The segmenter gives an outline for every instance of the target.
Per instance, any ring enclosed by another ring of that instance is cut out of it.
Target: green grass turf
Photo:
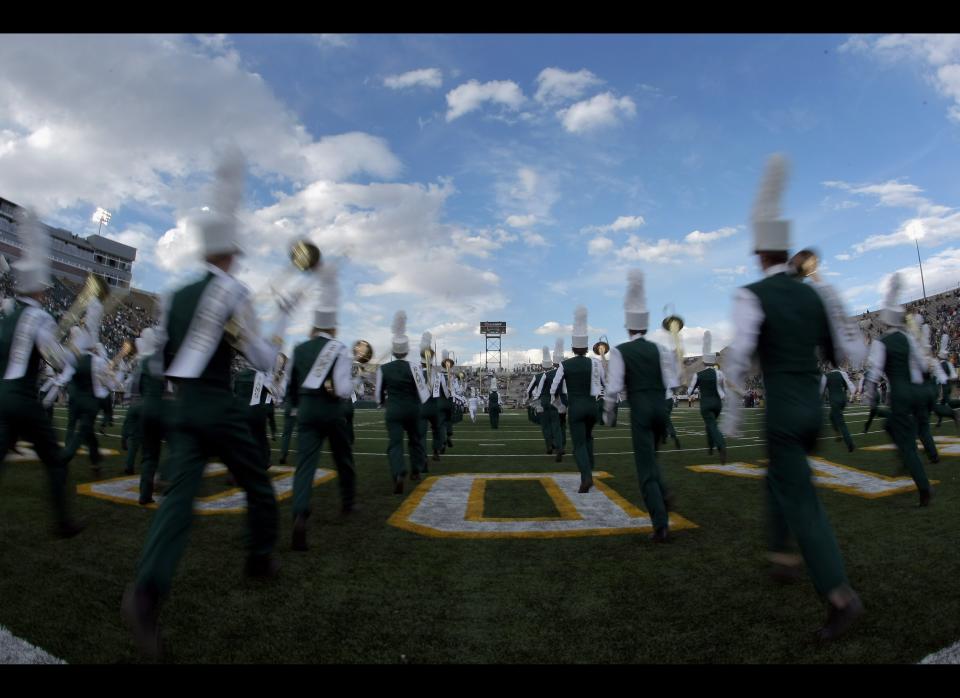
[[[945,457],[927,473],[940,482],[931,508],[918,509],[916,492],[870,500],[822,488],[818,490],[843,551],[849,576],[868,612],[851,636],[831,646],[816,647],[808,637],[824,618],[824,609],[807,577],[798,585],[777,588],[765,576],[762,481],[691,471],[684,466],[719,462],[706,454],[702,422],[696,409],[679,408],[672,413],[684,450],[661,451],[662,470],[678,496],[677,512],[700,527],[676,532],[673,544],[655,547],[642,534],[546,539],[476,539],[430,538],[386,524],[414,488],[410,482],[403,497],[392,494],[381,411],[357,411],[358,513],[341,522],[335,481],[314,488],[309,553],[290,552],[291,500],[280,502],[280,579],[258,584],[242,577],[244,516],[195,516],[190,542],[162,616],[167,661],[185,663],[398,662],[402,653],[410,662],[747,662],[873,663],[914,662],[960,638],[960,556],[957,551],[960,458]],[[132,578],[153,511],[77,495],[77,512],[91,524],[81,536],[64,542],[53,537],[44,476],[39,463],[8,464],[0,482],[0,625],[70,663],[141,661],[118,612],[122,591]],[[485,414],[456,425],[455,447],[430,467],[430,475],[459,472],[577,472],[569,454],[560,465],[544,454],[539,428],[529,423],[523,410],[504,414],[499,431],[491,431]],[[604,482],[642,510],[625,409],[616,428],[596,428],[597,467],[614,475]],[[846,452],[825,427],[819,456],[860,469],[892,475],[898,461],[895,452]],[[754,462],[763,458],[760,411],[750,410],[746,438],[730,441],[729,458]],[[514,484],[490,489],[484,506],[500,515],[529,513]],[[847,420],[859,446],[888,442],[879,420],[870,435],[860,435],[866,414],[851,406]],[[91,479],[87,456],[79,456],[70,468],[75,485]],[[121,476],[126,454],[106,459],[101,478]],[[122,412],[103,445],[118,449]],[[933,432],[954,435],[952,423]],[[333,467],[326,453],[320,465]]]

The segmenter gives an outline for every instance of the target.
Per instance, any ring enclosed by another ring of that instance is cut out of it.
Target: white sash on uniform
[[[594,359],[590,362],[592,363],[591,384],[591,396],[598,396],[602,394],[602,382],[600,372],[600,363],[598,359]]]
[[[302,388],[312,390],[318,389],[323,383],[332,367],[333,364],[344,345],[340,342],[334,339],[330,339],[319,353],[307,377],[301,385]]]
[[[430,390],[425,381],[419,362],[415,363],[408,360],[408,363],[417,388],[421,403],[425,403],[430,397]]]
[[[541,377],[533,393],[533,399],[535,400],[539,399],[540,396],[543,389],[547,374],[548,373],[544,372]]]
[[[201,375],[220,344],[226,323],[246,293],[244,286],[235,280],[215,277],[208,283],[197,306],[188,331],[166,374],[170,377],[181,378],[196,378]]]
[[[43,319],[44,311],[28,306],[23,311],[17,325],[11,345],[6,372],[4,376],[4,380],[13,380],[21,378],[26,374],[28,363],[33,350],[37,332]]]
[[[255,378],[254,385],[249,404],[251,407],[259,404],[264,384],[265,376],[264,372],[257,371],[255,374]]]

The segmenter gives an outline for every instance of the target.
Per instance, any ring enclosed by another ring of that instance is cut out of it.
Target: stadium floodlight
[[[92,222],[95,222],[99,224],[98,233],[99,235],[103,225],[109,223],[112,216],[110,212],[102,208],[98,207],[91,218]]]

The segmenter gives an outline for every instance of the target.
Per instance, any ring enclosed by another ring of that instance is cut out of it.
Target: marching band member
[[[939,362],[946,379],[941,385],[940,400],[935,410],[938,416],[937,427],[941,425],[944,415],[954,421],[955,428],[960,429],[960,423],[957,418],[955,410],[960,405],[960,401],[951,399],[952,389],[957,380],[957,372],[954,366],[948,359],[949,335],[944,332],[941,337],[938,355]]]
[[[472,423],[476,423],[476,415],[478,406],[477,389],[474,387],[470,389],[471,391],[471,396],[469,399],[468,404],[469,412]]]
[[[425,453],[421,438],[421,406],[430,398],[430,390],[420,366],[412,359],[406,359],[409,352],[409,340],[406,334],[406,312],[401,310],[396,312],[392,325],[392,348],[394,360],[380,366],[377,372],[375,392],[375,400],[378,406],[386,405],[386,424],[389,440],[388,457],[395,494],[402,494],[407,471],[403,457],[403,434],[407,435],[411,481],[419,481],[419,473],[425,462]]]
[[[678,385],[675,356],[670,350],[646,339],[649,323],[649,312],[646,306],[643,272],[632,268],[628,273],[628,285],[624,303],[625,323],[630,339],[611,350],[608,365],[609,370],[605,403],[607,422],[611,422],[616,396],[623,390],[627,391],[635,465],[645,506],[650,515],[654,529],[651,540],[658,543],[668,542],[669,536],[668,505],[672,504],[672,498],[665,485],[656,456],[656,446],[664,433],[666,420],[664,399],[665,391]]]
[[[488,399],[488,410],[491,428],[498,429],[500,415],[502,408],[499,396],[496,377],[494,375],[490,382],[490,391]]]
[[[588,349],[588,337],[587,308],[578,305],[574,312],[574,322],[571,346],[575,356],[560,363],[550,388],[551,394],[560,395],[568,410],[571,434],[574,446],[574,456],[581,476],[580,493],[587,493],[593,485],[592,473],[594,469],[593,438],[593,429],[596,423],[596,398],[601,392],[605,378],[602,365],[598,359],[591,359],[586,356]]]
[[[855,446],[846,424],[843,413],[847,403],[847,395],[853,395],[856,391],[845,370],[835,369],[821,376],[819,396],[828,393],[830,405],[830,420],[834,430],[842,437],[849,452],[854,452]]]
[[[15,445],[18,437],[30,442],[46,469],[58,535],[68,539],[84,529],[70,514],[67,493],[67,466],[63,459],[50,422],[37,395],[38,376],[42,359],[59,371],[75,362],[75,357],[61,347],[56,338],[57,325],[41,305],[50,282],[50,237],[32,212],[24,211],[18,223],[19,236],[25,246],[22,258],[14,263],[15,295],[0,321],[0,460]]]
[[[324,440],[328,438],[333,459],[336,466],[341,500],[341,514],[349,514],[353,510],[355,494],[355,471],[350,437],[345,418],[345,408],[353,389],[352,358],[346,345],[336,339],[339,296],[336,268],[328,264],[321,270],[322,300],[314,315],[311,338],[294,349],[288,396],[298,413],[299,447],[293,494],[293,527],[292,550],[307,551],[307,521],[311,513],[310,502],[314,477]]]
[[[171,409],[169,443],[173,479],[151,524],[139,563],[136,581],[125,592],[121,610],[143,652],[153,657],[159,656],[159,612],[162,599],[169,594],[176,568],[184,552],[193,519],[193,504],[209,458],[217,455],[246,494],[248,533],[247,575],[264,578],[276,577],[280,564],[272,555],[277,535],[277,505],[270,479],[262,463],[262,450],[252,436],[243,406],[234,398],[230,386],[230,366],[238,351],[259,371],[270,371],[280,349],[290,307],[284,304],[271,341],[261,339],[249,289],[230,274],[242,250],[237,241],[237,213],[241,202],[245,168],[241,154],[234,151],[221,160],[217,168],[212,210],[192,215],[187,225],[201,239],[206,271],[202,279],[180,288],[166,301],[158,334],[167,378],[175,385],[176,396]]]
[[[550,384],[552,380],[551,370],[553,366],[548,346],[543,346],[541,366],[543,370],[540,374],[532,393],[532,398],[535,404],[535,409],[545,441],[546,451],[548,455],[555,453],[555,447],[553,423],[548,410],[549,404],[548,396]]]
[[[433,456],[433,461],[439,461],[441,453],[445,453],[446,427],[444,423],[445,411],[441,408],[442,382],[442,376],[434,359],[436,358],[432,348],[432,334],[428,331],[423,333],[420,345],[421,371],[430,391],[430,395],[420,408],[420,440],[425,454],[427,441],[427,430],[428,424],[432,432]],[[428,470],[425,458],[422,469],[425,473]]]
[[[702,361],[705,367],[693,376],[687,393],[692,395],[698,389],[700,397],[700,411],[706,430],[709,454],[713,454],[714,448],[718,449],[722,465],[726,461],[726,444],[722,433],[716,424],[722,410],[722,401],[725,397],[723,373],[716,366],[716,354],[711,351],[712,347],[711,332],[708,330],[704,332]]]
[[[820,641],[829,641],[843,634],[864,610],[858,596],[849,585],[839,547],[815,489],[808,460],[822,425],[817,348],[834,366],[848,360],[853,366],[861,366],[866,350],[857,326],[849,320],[835,289],[815,279],[813,284],[804,284],[788,266],[789,221],[779,220],[779,203],[786,175],[786,160],[776,155],[768,165],[753,215],[754,245],[765,278],[738,290],[734,298],[733,325],[738,330],[728,350],[726,386],[730,398],[724,410],[722,431],[733,438],[739,436],[742,413],[741,399],[753,356],[758,354],[765,391],[767,447],[770,461],[767,471],[769,549],[775,578],[786,581],[797,578],[802,558],[793,552],[791,542],[795,540],[809,569],[817,592],[827,601],[829,609],[826,622],[816,635]]]
[[[95,429],[96,416],[109,392],[106,383],[107,363],[96,351],[88,328],[76,326],[71,329],[71,343],[78,353],[75,371],[71,379],[73,389],[70,396],[71,401],[75,402],[76,430],[67,441],[61,456],[65,463],[69,464],[82,444],[88,448],[90,462],[94,473],[99,473],[102,459]]]

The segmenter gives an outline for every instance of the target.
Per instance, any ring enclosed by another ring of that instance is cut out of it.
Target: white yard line
[[[919,662],[921,664],[960,664],[960,641],[952,645],[926,657]]]
[[[4,626],[0,625],[0,664],[65,664],[64,661],[49,654],[43,650],[12,634]]]

